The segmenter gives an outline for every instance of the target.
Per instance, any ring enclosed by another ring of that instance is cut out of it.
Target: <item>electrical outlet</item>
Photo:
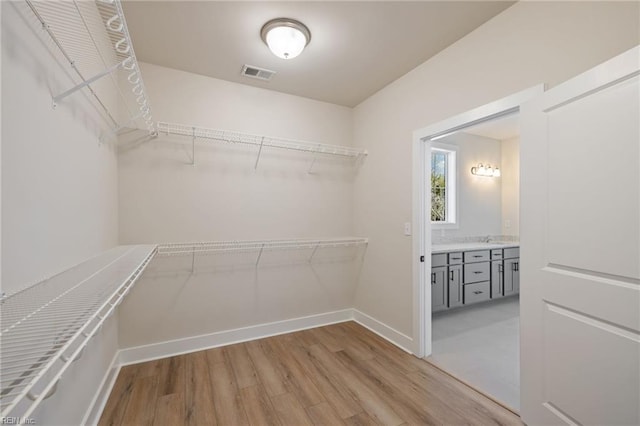
[[[411,224],[410,222],[406,222],[404,225],[404,235],[407,236],[411,236]]]
[[[511,227],[511,220],[507,219],[506,221],[505,219],[505,227],[506,229],[510,229]]]

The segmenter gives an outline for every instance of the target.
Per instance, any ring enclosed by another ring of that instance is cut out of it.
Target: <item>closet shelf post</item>
[[[313,167],[315,164],[317,157],[317,153],[320,152],[321,147],[320,143],[317,148],[313,153],[313,156],[311,164],[308,170],[308,173],[311,174],[312,172]]]
[[[261,247],[256,260],[256,267],[258,266],[265,246],[264,242],[261,246]]]
[[[195,150],[196,132],[196,128],[194,127],[192,127],[192,165],[195,165]],[[192,271],[193,273],[193,269],[192,267]]]
[[[258,169],[257,168],[264,142],[264,135],[261,139],[261,140],[257,156],[256,161],[254,166],[254,170]]]
[[[311,263],[314,256],[320,244],[320,241],[318,241],[315,246],[309,258],[308,262]]]

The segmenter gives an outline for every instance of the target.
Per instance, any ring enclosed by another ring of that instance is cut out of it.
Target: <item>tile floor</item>
[[[433,337],[433,352],[431,361],[445,370],[495,398],[514,410],[519,412],[519,297],[510,297],[503,299],[480,304],[434,315],[432,323]]]

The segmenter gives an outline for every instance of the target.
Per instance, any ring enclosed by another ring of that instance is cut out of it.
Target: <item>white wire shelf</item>
[[[260,259],[260,255],[265,251],[278,250],[290,250],[309,249],[313,251],[309,261],[311,261],[317,249],[322,248],[355,247],[369,244],[366,238],[354,238],[349,238],[290,240],[262,240],[240,241],[227,241],[182,243],[162,244],[157,247],[157,257],[178,256],[190,256],[223,253],[258,252],[257,265]]]
[[[162,122],[157,122],[157,130],[159,134],[184,136],[191,137],[193,142],[197,139],[203,139],[238,144],[250,145],[259,147],[258,156],[255,164],[256,168],[263,148],[274,148],[291,150],[314,154],[329,155],[353,158],[355,160],[359,160],[367,155],[367,151],[350,147],[305,141],[275,137],[259,135],[227,130],[213,129],[174,123]]]
[[[61,378],[72,362],[80,358],[90,340],[100,329],[105,320],[111,315],[143,272],[155,253],[155,246],[151,245],[117,247],[53,277],[1,299],[0,334],[0,408],[2,417],[29,417],[40,403],[54,393]]]
[[[53,96],[54,108],[67,97],[82,89],[86,89],[97,104],[98,109],[109,124],[109,131],[102,135],[102,139],[114,135],[119,131],[127,127],[146,127],[150,134],[155,134],[155,127],[148,98],[124,15],[120,0],[24,0],[49,38],[61,55],[61,60],[70,65],[74,79],[73,86]],[[109,102],[116,93],[118,102]]]

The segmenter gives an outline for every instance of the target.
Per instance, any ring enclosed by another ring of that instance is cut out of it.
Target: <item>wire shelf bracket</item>
[[[53,97],[53,108],[56,108],[59,102],[66,97],[100,79],[105,76],[109,75],[118,69],[123,66],[123,63],[119,63],[90,78],[60,94]]]
[[[195,164],[195,138],[229,143],[249,145],[258,147],[254,169],[257,169],[264,148],[273,148],[290,150],[313,154],[312,162],[308,170],[311,174],[319,154],[320,155],[338,156],[353,159],[358,166],[367,155],[367,151],[351,147],[327,144],[245,133],[241,132],[200,127],[159,121],[156,127],[159,134],[192,137],[192,164]]]
[[[25,418],[30,416],[41,402],[54,394],[59,386],[64,386],[63,376],[70,365],[81,358],[89,342],[101,329],[106,319],[110,317],[144,271],[156,252],[156,245],[121,246],[107,251],[68,270],[1,299],[0,348],[2,367],[0,374],[0,414],[2,418],[19,417]]]

